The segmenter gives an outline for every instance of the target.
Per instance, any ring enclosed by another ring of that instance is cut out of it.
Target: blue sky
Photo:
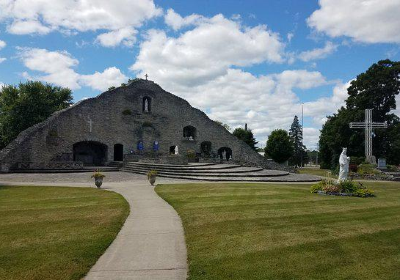
[[[258,140],[263,144],[273,129],[282,128],[288,129],[295,114],[299,114],[304,102],[305,122],[304,138],[307,146],[315,147],[318,140],[319,130],[327,115],[334,113],[344,102],[348,83],[373,63],[386,58],[400,60],[400,18],[400,0],[323,0],[319,1],[303,0],[238,1],[232,0],[212,1],[90,0],[86,1],[52,0],[44,4],[40,1],[5,0],[0,3],[0,84],[16,84],[27,79],[41,80],[72,89],[75,101],[96,95],[113,85],[118,85],[130,78],[148,73],[150,78],[167,90],[188,100],[192,105],[205,111],[211,118],[225,122],[234,127],[248,123],[255,133]]]

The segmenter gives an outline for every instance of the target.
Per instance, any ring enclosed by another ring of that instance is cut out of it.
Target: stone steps
[[[308,175],[291,174],[285,171],[270,170],[254,167],[247,167],[231,164],[193,164],[177,166],[178,165],[154,164],[135,162],[128,162],[122,170],[128,172],[145,175],[149,170],[157,170],[158,176],[168,178],[192,180],[211,181],[237,181],[260,182],[309,182],[320,181],[319,177]]]

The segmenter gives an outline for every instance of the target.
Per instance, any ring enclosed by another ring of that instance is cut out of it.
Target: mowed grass
[[[157,185],[156,192],[175,208],[182,219],[187,243],[190,275],[188,279],[319,279],[400,279],[400,183],[364,183],[376,192],[377,198],[367,198],[324,196],[309,193],[310,185],[254,184],[227,183],[220,184]]]
[[[305,168],[301,168],[297,169],[298,173],[301,174],[307,174],[314,175],[318,176],[327,177],[327,172],[328,172],[332,171],[327,169],[311,168],[307,167]],[[337,175],[330,174],[332,175],[329,175],[333,178],[337,178]]]
[[[9,280],[16,279],[80,279],[85,275],[115,238],[129,213],[129,205],[121,195],[115,193],[102,190],[83,188],[53,187],[16,187],[0,186],[0,278]]]

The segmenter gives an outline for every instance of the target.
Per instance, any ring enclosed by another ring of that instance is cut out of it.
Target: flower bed
[[[373,192],[367,188],[360,182],[356,182],[348,180],[349,181],[344,181],[337,183],[331,180],[323,180],[318,183],[311,186],[311,193],[316,193],[324,195],[346,196],[367,197],[371,197],[375,196]]]

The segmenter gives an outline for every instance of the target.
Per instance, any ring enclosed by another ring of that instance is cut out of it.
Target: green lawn
[[[373,198],[339,197],[310,194],[308,185],[258,184],[209,184],[157,185],[156,192],[173,206],[182,218],[188,251],[190,275],[189,279],[313,279],[400,279],[400,183],[365,183],[376,192],[377,197]]]
[[[329,172],[331,171],[327,169],[311,168],[301,168],[297,169],[299,174],[307,174],[320,176],[325,177],[327,177],[327,172]],[[333,178],[337,178],[337,175],[330,174],[332,175],[329,175]]]
[[[120,229],[129,213],[129,205],[121,195],[115,193],[102,190],[83,188],[53,187],[12,187],[0,186],[0,279],[12,280],[33,279],[81,279],[111,243]]]

